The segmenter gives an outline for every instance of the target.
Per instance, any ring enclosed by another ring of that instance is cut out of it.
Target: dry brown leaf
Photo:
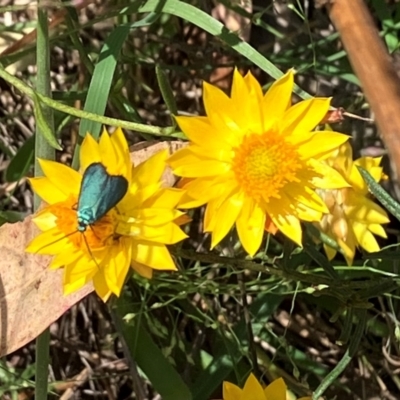
[[[63,295],[62,281],[63,269],[49,271],[48,267],[51,257],[25,253],[25,247],[38,232],[29,216],[23,222],[3,225],[0,230],[0,357],[13,352],[35,338],[70,308],[94,289],[91,283],[80,290],[68,296]],[[179,142],[158,142],[143,149],[143,145],[134,146],[134,153],[131,157],[136,165],[144,161],[152,155],[166,148],[170,154],[186,144]],[[169,169],[164,176],[165,186],[172,186],[174,179],[172,173]]]
[[[63,296],[62,281],[63,270],[51,270],[47,268],[51,257],[47,256],[34,255],[25,253],[25,247],[38,231],[28,216],[23,222],[12,224],[5,224],[0,229],[0,357],[16,350],[35,338],[45,329],[73,305],[88,294],[93,291],[93,287],[90,283],[77,292],[67,296]]]

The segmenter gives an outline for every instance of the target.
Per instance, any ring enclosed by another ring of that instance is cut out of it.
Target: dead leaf
[[[29,216],[23,222],[12,224],[6,224],[0,227],[0,358],[18,349],[35,338],[76,303],[94,290],[91,283],[71,295],[64,296],[62,283],[63,269],[49,270],[48,267],[51,257],[25,253],[25,247],[39,232]],[[140,144],[133,147],[134,152],[130,157],[136,166],[147,159],[152,155],[166,148],[170,154],[187,144],[176,141],[174,142],[160,142],[145,146]],[[175,179],[169,168],[164,175],[165,186],[172,186]]]
[[[131,161],[135,166],[140,164],[149,158],[153,155],[163,150],[167,149],[169,154],[171,155],[178,150],[188,145],[188,143],[179,141],[161,142],[154,141],[150,142],[142,142],[134,145],[130,147],[131,153]],[[167,166],[162,178],[163,180],[163,187],[171,187],[175,185],[177,179],[173,174],[171,168]]]
[[[22,222],[13,224],[5,224],[0,229],[0,357],[13,352],[35,338],[69,309],[73,305],[88,294],[93,291],[93,287],[90,283],[80,290],[68,296],[63,295],[62,277],[63,270],[51,270],[47,268],[51,257],[25,253],[25,247],[39,231],[31,221],[31,215]]]

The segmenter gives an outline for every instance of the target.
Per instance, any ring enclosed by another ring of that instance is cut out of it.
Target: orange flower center
[[[239,184],[247,195],[258,201],[262,198],[267,202],[271,197],[280,198],[280,191],[288,182],[299,181],[296,172],[303,166],[295,147],[289,143],[277,132],[268,132],[262,135],[252,134],[245,137],[239,147],[235,148],[235,155],[233,161],[233,170]]]
[[[115,239],[114,235],[117,222],[113,211],[112,210],[93,224],[87,227],[86,231],[80,233],[77,229],[78,227],[76,206],[77,202],[76,199],[71,198],[66,201],[49,206],[49,211],[57,218],[56,223],[59,230],[64,233],[73,244],[82,251],[89,253],[102,249],[107,245],[111,245],[113,240]]]

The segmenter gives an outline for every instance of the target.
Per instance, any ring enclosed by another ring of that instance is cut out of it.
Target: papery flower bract
[[[331,100],[326,98],[313,98],[291,106],[291,98],[294,81],[292,70],[275,82],[264,96],[261,87],[250,72],[244,77],[235,69],[230,98],[214,86],[204,83],[204,101],[207,117],[176,117],[177,122],[190,141],[189,146],[175,153],[169,160],[175,174],[188,179],[184,187],[187,191],[187,198],[180,206],[188,208],[207,204],[204,225],[204,231],[212,233],[212,247],[218,244],[235,224],[243,247],[252,256],[260,247],[265,229],[273,233],[276,227],[300,246],[302,238],[300,220],[319,221],[327,208],[315,192],[315,188],[335,188],[348,186],[339,173],[320,161],[349,138],[345,135],[329,131],[311,132],[327,113]]]
[[[250,374],[246,381],[243,389],[229,382],[224,381],[223,386],[223,400],[287,400],[287,388],[283,379],[281,378],[275,380],[265,388],[263,388],[254,375]],[[303,397],[297,400],[311,400],[311,397]]]
[[[48,204],[34,216],[33,220],[42,232],[28,246],[26,250],[32,253],[55,255],[49,268],[64,267],[64,293],[68,294],[78,289],[92,279],[98,295],[106,301],[112,293],[119,295],[130,266],[141,275],[150,278],[153,270],[177,270],[166,245],[179,242],[187,236],[178,226],[185,221],[183,213],[175,209],[183,194],[181,190],[161,187],[167,152],[160,152],[138,166],[133,168],[130,158],[128,145],[121,129],[117,129],[111,136],[104,130],[98,143],[87,133],[81,147],[80,156],[81,167],[79,172],[59,163],[46,160],[39,160],[45,176],[37,178],[30,179],[33,190]],[[77,206],[83,173],[92,163],[102,163],[109,175],[122,175],[128,182],[128,191],[120,202],[105,215],[82,232],[77,231]]]
[[[323,216],[322,220],[316,225],[326,234],[337,242],[343,251],[347,263],[351,265],[355,255],[356,248],[360,247],[369,252],[379,251],[380,247],[373,234],[386,238],[386,233],[381,224],[388,223],[389,219],[385,210],[368,197],[368,187],[357,168],[358,165],[369,172],[376,182],[380,181],[384,175],[380,165],[381,157],[363,157],[353,162],[352,157],[352,150],[350,144],[346,143],[337,150],[326,160],[327,164],[336,169],[352,187],[333,190],[319,190],[318,192],[326,204],[329,210],[329,214]],[[336,250],[324,244],[328,258],[332,259],[336,254]]]

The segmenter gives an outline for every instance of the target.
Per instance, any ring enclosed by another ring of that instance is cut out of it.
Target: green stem
[[[58,102],[41,93],[36,93],[38,99],[45,105],[51,108],[82,119],[92,120],[109,126],[113,126],[158,136],[166,136],[180,138],[185,138],[183,134],[179,132],[176,132],[176,128],[172,127],[160,127],[154,126],[131,122],[124,120],[102,116],[89,112],[80,110]],[[17,78],[8,73],[4,68],[0,66],[0,77],[15,87],[24,94],[32,98],[34,97],[35,93],[33,89]]]
[[[326,377],[318,387],[315,391],[313,395],[312,400],[319,400],[323,394],[331,384],[335,382],[339,376],[345,369],[351,360],[353,358],[349,354],[349,350],[346,350],[345,354],[335,367]]]
[[[38,4],[37,52],[37,92],[49,97],[51,96],[50,79],[50,63],[48,27],[48,17],[44,7],[40,7],[41,0]],[[46,400],[48,396],[48,376],[49,356],[50,334],[49,327],[36,338],[36,378],[35,400]],[[37,157],[54,160],[55,156],[55,150],[48,143],[37,124],[36,128],[35,147],[35,153],[36,157],[35,164],[35,176],[39,176],[43,175],[40,166],[37,161]],[[42,113],[50,128],[54,130],[53,113],[52,109],[43,106]],[[40,199],[35,194],[34,203],[35,211],[40,203]]]
[[[239,269],[246,269],[257,272],[265,273],[275,277],[291,281],[307,283],[314,285],[323,285],[328,288],[332,288],[342,292],[342,294],[350,294],[345,292],[349,290],[363,289],[372,288],[386,281],[394,282],[399,282],[399,280],[390,278],[390,279],[383,278],[381,279],[375,277],[368,280],[359,281],[339,280],[333,279],[325,276],[313,274],[306,271],[300,272],[295,270],[283,269],[276,265],[259,264],[259,262],[246,259],[222,256],[214,253],[200,253],[192,250],[180,249],[171,249],[171,254],[190,260],[215,264],[220,264],[231,265]]]
[[[326,390],[335,382],[336,382],[340,374],[344,371],[351,360],[358,350],[359,344],[363,336],[367,320],[367,310],[355,310],[358,318],[355,327],[354,331],[351,336],[349,346],[344,355],[333,370],[327,375],[315,391],[313,395],[312,400],[319,400]]]

